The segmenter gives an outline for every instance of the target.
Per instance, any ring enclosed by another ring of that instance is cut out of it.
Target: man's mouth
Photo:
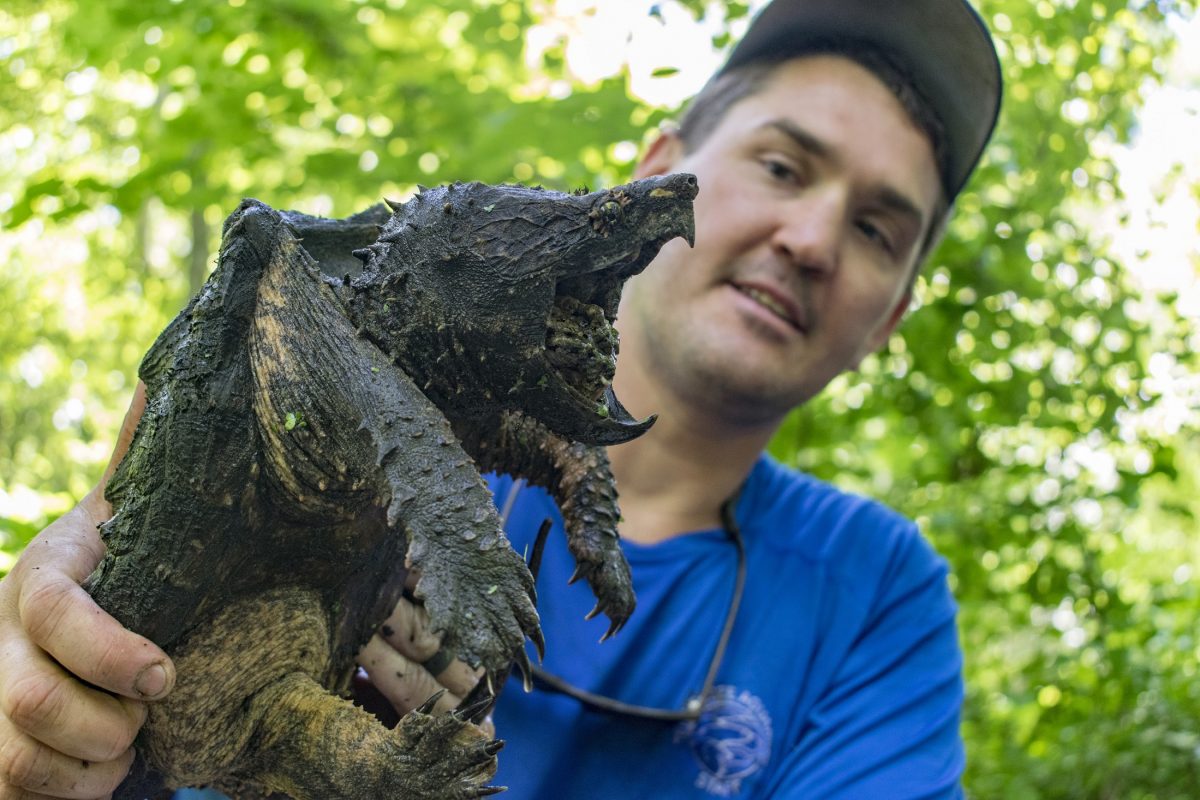
[[[752,300],[773,315],[797,330],[805,331],[806,327],[800,320],[794,304],[775,293],[757,286],[742,284],[734,282],[732,286],[735,290]]]

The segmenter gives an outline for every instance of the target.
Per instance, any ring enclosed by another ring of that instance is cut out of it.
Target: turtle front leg
[[[526,564],[508,543],[490,493],[472,461],[455,440],[447,422],[439,416],[414,419],[406,423],[405,450],[402,458],[397,451],[385,452],[380,461],[392,496],[388,509],[388,523],[400,525],[408,536],[407,566],[421,572],[415,591],[424,602],[434,629],[442,632],[445,646],[471,664],[482,664],[489,673],[501,672],[515,660],[528,667],[523,641],[528,635],[541,650],[544,645],[534,602],[534,584]],[[424,466],[414,472],[411,467],[414,461]]]
[[[562,512],[569,549],[576,563],[576,570],[570,581],[586,579],[598,601],[588,619],[603,611],[612,623],[603,638],[613,635],[625,624],[636,605],[630,570],[620,546],[617,526],[620,518],[615,483],[604,448],[570,442],[552,433],[541,424],[518,412],[506,412],[496,427],[496,433],[484,432],[484,427],[464,434],[463,439],[483,468],[526,478],[531,483],[549,490]]]

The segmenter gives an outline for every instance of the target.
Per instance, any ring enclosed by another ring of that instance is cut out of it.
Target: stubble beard
[[[681,404],[725,425],[757,429],[777,426],[790,411],[808,400],[813,394],[765,368],[752,365],[728,342],[715,341],[716,332],[700,330],[700,335],[691,335],[686,331],[674,331],[670,337],[653,337],[646,343],[651,366],[664,386]]]

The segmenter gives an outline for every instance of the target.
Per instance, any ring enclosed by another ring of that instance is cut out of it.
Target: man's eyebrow
[[[791,120],[784,118],[777,118],[766,123],[761,127],[776,130],[791,139],[801,148],[818,158],[837,163],[839,155],[828,144]],[[893,187],[885,185],[880,187],[876,193],[879,205],[904,216],[910,217],[920,226],[924,226],[926,216],[917,203],[901,192]]]
[[[925,215],[917,205],[905,195],[889,186],[884,186],[879,189],[877,195],[878,203],[894,212],[911,218],[922,230],[925,223]]]
[[[836,155],[826,143],[789,119],[779,118],[765,123],[762,127],[776,130],[791,139],[799,146],[813,155],[826,160],[834,160]]]

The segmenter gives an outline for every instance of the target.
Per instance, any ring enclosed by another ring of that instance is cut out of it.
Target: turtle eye
[[[622,222],[624,214],[622,203],[613,199],[609,199],[593,207],[589,214],[593,229],[606,237],[617,223]]]

